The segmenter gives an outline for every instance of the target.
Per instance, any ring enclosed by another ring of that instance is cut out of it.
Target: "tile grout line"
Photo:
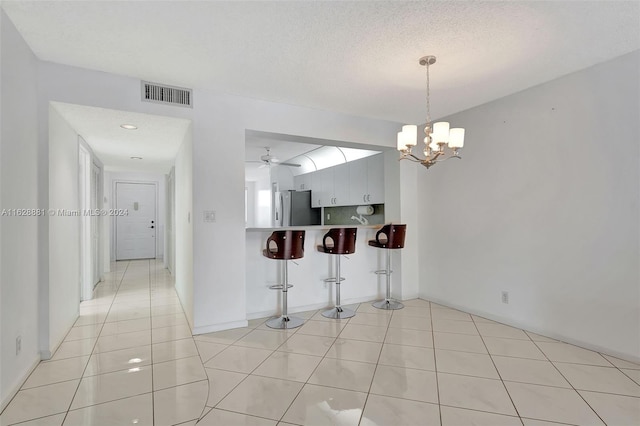
[[[394,312],[391,312],[388,319],[386,328],[385,329],[385,333],[381,343],[382,343],[380,349],[377,360],[375,364],[374,372],[372,376],[371,383],[369,384],[369,388],[366,394],[365,400],[358,423],[360,425],[364,416],[364,413],[367,405],[368,399],[371,394],[371,389],[376,376],[377,370],[386,339],[391,321],[392,321]],[[387,315],[383,315],[386,317]]]
[[[538,346],[537,342],[531,339],[532,342],[545,357],[547,360],[565,380],[569,384],[573,390],[585,403],[596,415],[602,422],[605,426],[607,424],[597,412],[586,400],[574,386],[565,376],[558,368],[542,349]],[[610,362],[603,357],[607,362]]]
[[[340,328],[340,330],[337,335],[333,339],[332,344],[322,357],[309,376],[305,381],[298,392],[296,394],[287,407],[280,418],[277,422],[280,423],[294,403],[302,391],[308,383],[309,380],[313,375],[320,365],[325,359],[328,352],[335,343],[346,326],[350,322],[350,318],[346,321],[344,326]],[[317,314],[321,310],[317,310],[311,317]],[[320,321],[322,322],[335,323],[336,322],[324,321]],[[305,320],[305,325],[307,321],[311,321],[310,317],[309,319]],[[304,326],[304,324],[300,326],[300,328]],[[324,337],[331,337],[329,336],[321,336]],[[285,341],[283,344],[287,342]],[[281,347],[282,345],[278,346]]]
[[[100,334],[108,316],[115,302],[115,296],[118,292],[123,281],[130,264],[128,261],[124,271],[120,278],[119,283],[114,294],[114,297],[110,305],[106,315],[99,332],[88,359],[75,391],[74,394],[69,403],[69,406],[67,410],[63,419],[62,424],[64,424],[68,415],[71,410],[71,407],[79,389],[83,379],[87,368],[92,356],[93,356],[94,352],[99,340]]]
[[[287,336],[284,342],[275,349],[261,362],[253,369],[248,373],[243,372],[239,374],[246,374],[246,376],[224,395],[211,409],[219,409],[218,405],[225,399],[241,384],[249,377],[251,376],[253,372],[263,364],[269,357],[275,353],[277,349],[288,340],[292,336]],[[240,346],[234,346],[235,343],[257,329],[256,327],[242,336],[236,339],[231,343],[227,345],[227,347],[212,357],[209,361],[233,346],[236,347],[242,347]],[[250,414],[236,412],[229,410],[223,410],[226,411],[246,415]],[[223,371],[227,371],[237,373],[239,372],[228,370],[220,370]],[[203,365],[206,374],[206,368],[203,363]],[[268,420],[273,420],[272,418]]]
[[[153,313],[151,305],[152,294],[151,287],[151,262],[149,259],[148,264],[148,277],[149,299],[150,329],[150,338],[151,348],[150,352],[151,362],[151,407],[152,424],[155,425],[155,405],[154,382],[154,372],[153,339]]]
[[[444,424],[443,423],[442,416],[442,408],[440,396],[439,386],[439,382],[436,353],[435,337],[433,329],[433,313],[432,309],[433,309],[431,301],[428,301],[429,305],[429,315],[431,327],[431,333],[430,331],[432,342],[433,350],[434,366],[436,382],[437,398],[439,415],[440,421],[440,425]]]
[[[521,417],[518,409],[503,379],[501,374],[494,361],[492,355],[487,346],[484,340],[484,336],[481,334],[477,324],[472,315],[472,321],[484,346],[498,376],[503,387],[504,388],[521,423],[524,425],[524,422]]]

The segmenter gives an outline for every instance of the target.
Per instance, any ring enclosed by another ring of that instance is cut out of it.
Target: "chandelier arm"
[[[454,158],[462,159],[462,157],[458,155],[459,156],[453,155],[449,155],[451,156],[435,161],[437,162],[441,162]]]
[[[410,156],[414,159],[415,159],[416,162],[420,162],[424,161],[424,160],[418,157],[413,154],[410,154]]]
[[[439,151],[437,152],[432,156],[434,157],[430,157],[430,160],[434,162],[442,155],[443,155],[443,153]]]
[[[408,160],[414,162],[422,162],[423,160],[416,156],[412,154],[408,154],[398,159],[398,161],[403,160]]]

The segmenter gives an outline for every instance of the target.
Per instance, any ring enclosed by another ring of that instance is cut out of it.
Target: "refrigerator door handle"
[[[281,193],[280,198],[280,206],[281,216],[279,224],[281,226],[285,225],[284,224],[284,195],[285,194]]]

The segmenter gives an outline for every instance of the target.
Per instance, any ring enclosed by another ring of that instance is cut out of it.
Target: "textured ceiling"
[[[3,8],[40,59],[181,86],[212,89],[245,96],[403,122],[425,122],[425,70],[416,63],[425,54],[437,55],[438,60],[432,69],[432,114],[434,118],[475,106],[640,48],[639,2],[587,1],[525,1],[315,2],[228,2],[48,1],[2,1]]]
[[[168,173],[174,163],[175,158],[190,124],[190,120],[153,115],[68,104],[56,102],[52,102],[53,106],[78,134],[82,136],[105,166],[106,171],[139,171],[161,173]],[[126,130],[121,128],[120,124],[133,124],[139,128],[135,130]],[[142,161],[131,159],[132,156],[137,157],[142,157]]]

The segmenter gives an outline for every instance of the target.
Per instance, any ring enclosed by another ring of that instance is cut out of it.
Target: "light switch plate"
[[[216,222],[216,212],[214,211],[205,211],[204,210],[203,215],[204,222]]]

